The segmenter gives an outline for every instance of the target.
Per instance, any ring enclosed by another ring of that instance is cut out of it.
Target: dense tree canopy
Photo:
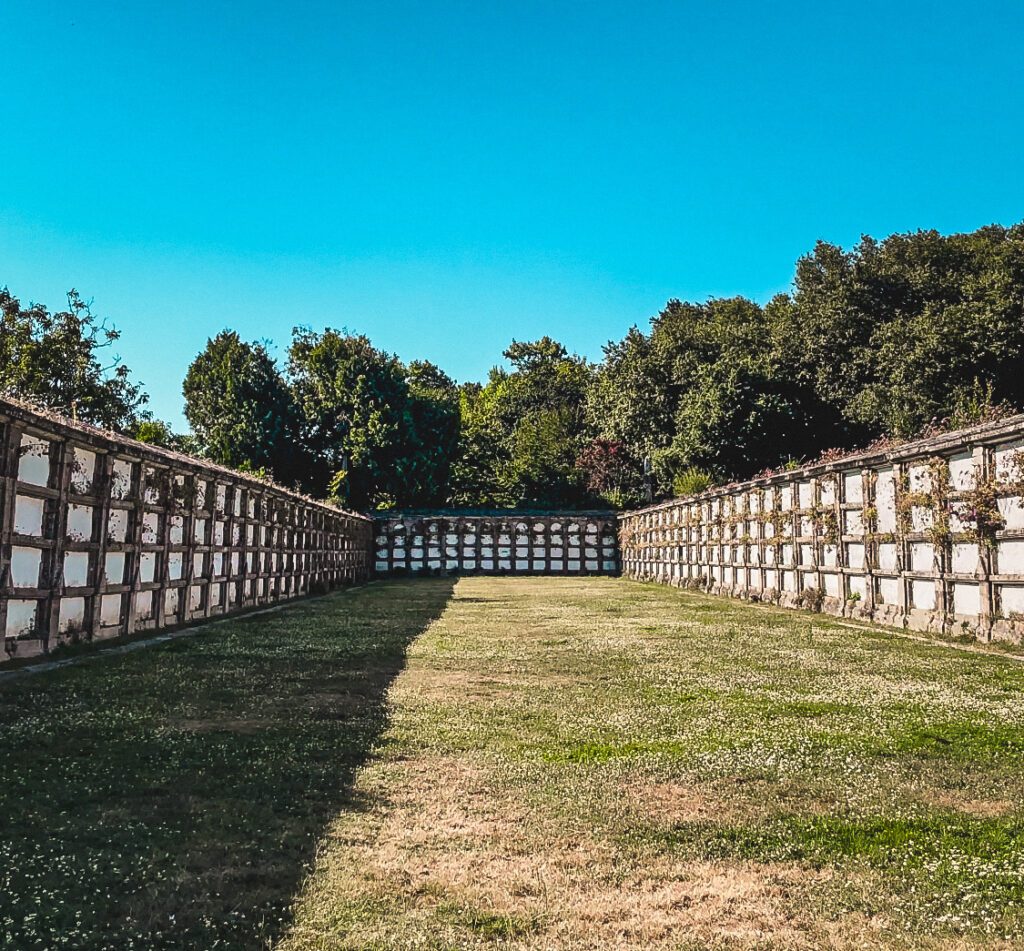
[[[792,290],[762,305],[741,297],[694,302],[670,300],[645,331],[635,327],[605,347],[604,361],[594,366],[549,337],[511,343],[485,383],[457,383],[429,361],[405,363],[375,348],[367,337],[331,330],[296,329],[282,370],[261,343],[246,343],[230,330],[213,337],[189,369],[183,389],[193,436],[178,437],[141,410],[146,398],[115,359],[105,368],[97,354],[117,339],[72,291],[68,311],[52,315],[40,305],[24,310],[6,290],[0,291],[0,387],[88,420],[127,431],[142,439],[201,452],[221,463],[266,471],[317,496],[332,494],[351,506],[552,508],[634,504],[646,498],[645,461],[655,495],[698,490],[712,479],[746,478],[763,469],[880,437],[904,438],[945,417],[965,422],[991,414],[993,404],[1024,406],[1024,229],[1024,224],[948,236],[929,231],[863,239],[850,251],[822,241],[797,262]]]
[[[504,354],[512,366],[511,372],[494,367],[485,386],[464,386],[461,399],[462,433],[459,455],[454,467],[450,499],[454,504],[552,508],[583,505],[588,501],[588,489],[575,462],[589,439],[585,415],[586,395],[592,379],[592,368],[584,359],[570,355],[561,344],[546,336],[537,342],[513,342]]]
[[[933,230],[894,235],[881,242],[865,236],[851,253],[823,242],[798,262],[792,295],[781,296],[768,305],[780,357],[795,378],[812,386],[821,400],[834,407],[851,424],[870,434],[910,435],[934,417],[947,415],[976,388],[990,389],[996,400],[1024,406],[1024,375],[1020,371],[1024,354],[1024,224],[1008,229],[992,225],[970,234],[943,236]]]
[[[452,464],[458,450],[460,427],[460,394],[454,380],[429,361],[413,361],[407,369],[407,380],[409,391],[409,410],[411,417],[411,432],[419,448],[411,453],[412,460],[409,482],[416,487],[415,495],[409,498],[411,504],[436,505],[445,503],[449,489]]]
[[[840,437],[842,426],[816,398],[811,387],[794,380],[771,347],[772,327],[763,309],[748,299],[735,298],[694,304],[672,300],[656,319],[648,336],[633,328],[620,343],[607,346],[605,361],[590,392],[588,407],[592,427],[603,437],[621,442],[635,459],[650,458],[659,487],[667,492],[680,472],[696,467],[720,476],[752,472],[785,459],[788,454],[800,456]]]
[[[184,411],[202,453],[221,464],[253,471],[266,472],[285,484],[292,484],[303,476],[301,447],[296,443],[297,415],[291,394],[273,359],[264,345],[245,343],[234,331],[224,330],[211,340],[190,366],[183,384]]]
[[[669,491],[677,474],[697,467],[719,478],[740,477],[837,446],[853,446],[878,437],[907,437],[935,419],[952,416],[967,420],[988,403],[1024,404],[1024,225],[1011,228],[988,227],[971,234],[943,236],[933,231],[894,235],[880,242],[866,236],[851,252],[823,242],[798,261],[792,294],[776,296],[765,308],[740,298],[695,304],[670,301],[646,334],[634,327],[621,342],[610,344],[587,403],[591,422],[602,437],[621,441],[635,458],[651,456],[660,491]]]
[[[327,330],[320,334],[303,328],[296,331],[289,352],[289,374],[301,421],[301,439],[312,461],[309,479],[311,489],[330,484],[335,495],[353,506],[424,506],[443,502],[451,456],[457,441],[457,404],[454,383],[434,366],[420,362],[407,369],[395,356],[376,350],[366,337]]]

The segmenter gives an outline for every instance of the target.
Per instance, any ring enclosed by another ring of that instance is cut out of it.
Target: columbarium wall
[[[364,581],[371,571],[371,521],[366,517],[327,506],[244,474],[58,417],[9,400],[0,400],[0,626],[5,638],[0,663],[47,652],[61,644],[169,627]]]
[[[920,630],[1021,641],[1024,620],[1024,415],[875,452],[866,452],[650,506],[619,516],[623,575],[795,607],[803,607]]]
[[[375,570],[378,576],[429,574],[552,574],[556,575],[619,574],[617,518],[614,512],[584,512],[529,514],[519,513],[475,514],[449,511],[423,514],[390,513],[374,516]]]

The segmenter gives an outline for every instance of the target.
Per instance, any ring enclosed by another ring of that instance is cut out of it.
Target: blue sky
[[[282,358],[294,324],[349,328],[407,359],[429,358],[461,380],[483,378],[511,340],[552,334],[574,351],[599,359],[603,343],[648,320],[671,297],[694,299],[742,293],[763,301],[789,285],[795,260],[820,238],[850,246],[862,235],[927,228],[950,232],[1024,219],[1024,6],[1010,2],[715,3],[285,2],[48,3],[6,0],[0,7],[5,54],[0,91],[5,140],[0,150],[0,283],[21,299],[58,306],[73,285],[122,331],[119,353],[151,392],[153,412],[182,428],[180,380],[208,337],[228,326],[250,339],[271,338]]]

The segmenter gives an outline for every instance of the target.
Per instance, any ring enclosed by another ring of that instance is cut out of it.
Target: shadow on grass
[[[279,613],[240,619],[196,638],[172,642],[98,663],[49,673],[0,687],[0,947],[6,949],[246,949],[268,947],[287,923],[289,906],[313,862],[318,837],[338,811],[361,808],[347,795],[355,770],[364,762],[387,723],[386,691],[404,665],[407,646],[445,609],[456,580],[441,578],[383,584],[299,604]]]

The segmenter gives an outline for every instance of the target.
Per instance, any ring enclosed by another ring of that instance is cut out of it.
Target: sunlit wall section
[[[623,575],[696,589],[930,631],[1020,642],[1024,625],[1024,419],[1018,417],[877,452],[866,452],[654,505],[619,517]]]
[[[243,474],[50,415],[9,401],[0,401],[0,628],[5,634],[0,663],[51,651],[60,644],[168,627],[364,581],[371,571],[371,523],[368,518],[328,506]]]

